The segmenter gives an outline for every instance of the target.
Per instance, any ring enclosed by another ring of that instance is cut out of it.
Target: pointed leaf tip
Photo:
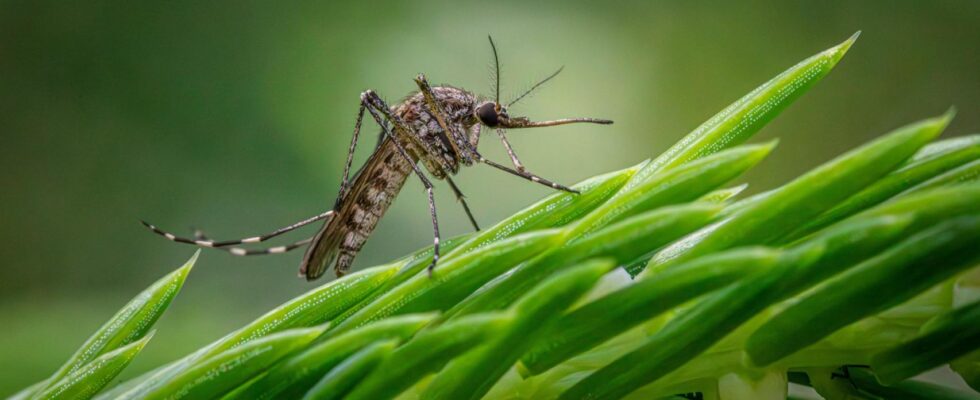
[[[941,118],[944,122],[947,126],[949,122],[953,119],[954,119],[957,113],[957,110],[955,106],[950,106],[948,110],[941,116],[938,118]]]
[[[862,32],[859,30],[852,35],[846,40],[839,44],[831,48],[826,51],[827,54],[832,54],[832,58],[834,63],[838,61],[848,52],[851,47],[856,41]]]
[[[752,154],[757,154],[759,159],[765,158],[771,153],[773,149],[777,147],[779,143],[779,139],[777,138],[762,143],[750,145],[745,146],[747,150],[751,150]]]
[[[201,252],[201,249],[197,249],[194,253],[183,265],[166,276],[163,280],[170,282],[175,282],[178,289],[182,288],[186,278],[196,263]]]
[[[191,269],[196,262],[198,258],[201,253],[201,249],[197,249],[192,256],[185,264],[185,266],[188,270]]]

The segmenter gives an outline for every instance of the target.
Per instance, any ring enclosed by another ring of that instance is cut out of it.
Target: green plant
[[[954,113],[904,126],[816,168],[779,188],[732,202],[744,186],[722,187],[771,153],[777,143],[741,144],[828,73],[854,43],[855,36],[790,68],[726,108],[656,159],[579,183],[580,195],[556,193],[486,230],[445,241],[445,256],[431,277],[423,270],[431,258],[431,249],[330,282],[287,303],[200,350],[100,393],[97,398],[394,398],[665,398],[698,391],[707,399],[785,399],[787,382],[810,385],[826,398],[975,398],[976,394],[908,379],[947,362],[976,390],[980,384],[980,343],[977,265],[980,260],[980,184],[976,183],[980,135],[935,142]],[[89,398],[104,387],[149,341],[148,330],[182,285],[193,260],[142,293],[102,328],[55,375],[17,394],[15,398]]]

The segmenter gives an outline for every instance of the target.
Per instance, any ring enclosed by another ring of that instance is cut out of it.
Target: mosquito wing
[[[334,269],[339,278],[350,269],[354,259],[404,184],[411,170],[411,165],[400,153],[390,138],[384,138],[352,181],[350,189],[337,206],[336,214],[314,237],[304,256],[299,273],[308,280],[315,280],[324,274],[330,264],[334,264]]]

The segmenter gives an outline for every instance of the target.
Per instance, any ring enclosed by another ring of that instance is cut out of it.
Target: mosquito
[[[432,183],[423,168],[434,178],[446,181],[465,211],[475,230],[480,229],[465,200],[465,196],[450,176],[457,174],[461,166],[470,166],[476,163],[485,164],[516,176],[554,189],[574,193],[578,191],[539,176],[527,170],[518,158],[506,137],[506,130],[555,126],[576,123],[613,124],[611,120],[591,118],[571,118],[543,121],[532,121],[525,117],[511,117],[507,109],[562,72],[560,68],[505,105],[500,102],[499,58],[493,39],[488,36],[494,60],[494,98],[490,99],[453,86],[431,86],[423,73],[414,78],[419,90],[408,95],[402,102],[391,107],[372,89],[361,93],[359,107],[345,165],[343,179],[333,209],[266,234],[237,240],[215,241],[199,232],[192,238],[179,237],[141,220],[150,230],[172,241],[208,248],[222,249],[234,255],[243,256],[282,253],[308,245],[300,266],[299,276],[312,281],[322,276],[331,263],[338,278],[349,271],[356,256],[410,175],[416,175],[425,188],[433,230],[433,258],[427,269],[431,273],[439,261],[440,234]],[[365,112],[381,127],[378,143],[366,162],[351,178],[350,172]],[[262,242],[318,221],[325,221],[323,227],[312,237],[288,245],[259,249],[247,249],[235,246]],[[512,168],[487,159],[477,151],[482,129],[495,130],[513,164]]]

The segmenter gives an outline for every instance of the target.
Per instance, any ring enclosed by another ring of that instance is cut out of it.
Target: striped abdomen
[[[339,208],[334,216],[316,235],[306,253],[300,267],[300,275],[309,280],[313,280],[321,276],[332,262],[338,278],[349,270],[355,257],[403,185],[411,171],[411,165],[398,151],[391,139],[385,138],[353,179],[348,192],[339,202]]]

